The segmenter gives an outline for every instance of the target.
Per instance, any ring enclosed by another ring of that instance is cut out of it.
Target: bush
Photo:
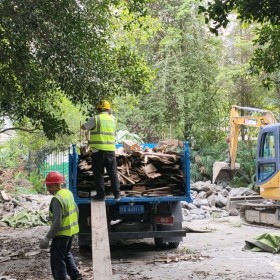
[[[44,181],[44,179],[42,175],[37,173],[36,171],[33,171],[29,174],[28,179],[31,183],[33,185],[34,191],[35,189],[37,193],[45,193],[46,191],[45,184],[43,183]]]

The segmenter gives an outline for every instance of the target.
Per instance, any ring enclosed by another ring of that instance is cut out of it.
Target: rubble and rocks
[[[26,195],[14,196],[14,197],[10,194],[6,194],[6,192],[2,191],[0,197],[0,226],[4,227],[6,226],[18,228],[21,227],[31,227],[45,225],[48,223],[47,216],[48,218],[48,210],[51,197],[50,195]]]
[[[193,201],[192,203],[182,202],[183,212],[185,221],[198,220],[208,219],[212,217],[214,218],[230,216],[235,216],[239,215],[238,209],[227,209],[227,205],[229,198],[233,197],[242,196],[247,196],[258,195],[257,192],[245,187],[239,188],[235,188],[228,186],[224,187],[219,185],[213,184],[209,181],[204,182],[200,181],[199,182],[191,183],[191,196]]]

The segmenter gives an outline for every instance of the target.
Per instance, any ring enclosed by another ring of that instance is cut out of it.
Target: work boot
[[[93,196],[92,197],[93,200],[103,201],[105,198],[105,197],[106,196],[97,194]]]
[[[120,200],[120,196],[121,195],[118,194],[114,195],[114,197],[115,201],[119,201]]]

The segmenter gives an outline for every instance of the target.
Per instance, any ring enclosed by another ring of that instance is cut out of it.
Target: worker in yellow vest
[[[115,140],[116,122],[115,118],[111,115],[111,107],[109,102],[105,100],[101,100],[97,106],[98,114],[91,118],[85,123],[81,127],[81,129],[90,131],[90,140],[88,141],[90,148],[92,152],[92,168],[94,175],[94,182],[96,189],[97,194],[92,198],[99,200],[104,200],[105,196],[104,179],[104,169],[106,168],[107,173],[110,179],[112,191],[115,199],[119,201],[120,195],[120,185],[117,173],[117,165],[115,153]]]
[[[52,275],[55,280],[68,280],[67,274],[70,276],[71,280],[82,280],[82,277],[77,268],[71,251],[72,242],[73,236],[79,232],[78,217],[78,208],[74,200],[72,192],[62,187],[65,181],[63,176],[58,172],[51,171],[47,176],[45,182],[48,191],[53,197],[50,204],[49,213],[51,223],[51,227],[46,236],[40,241],[40,249],[48,249],[50,240],[52,240],[50,254]]]

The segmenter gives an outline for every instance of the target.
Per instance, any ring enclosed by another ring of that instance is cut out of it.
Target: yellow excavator
[[[246,126],[259,128],[270,124],[277,123],[276,119],[274,115],[271,111],[256,108],[248,107],[242,107],[235,105],[233,105],[230,112],[230,122],[229,135],[227,141],[229,146],[228,153],[228,159],[225,161],[215,162],[213,166],[213,175],[212,179],[213,183],[220,184],[230,183],[240,167],[240,163],[236,163],[236,159],[238,146],[238,140],[241,126]],[[243,110],[243,115],[240,114]]]
[[[260,196],[264,199],[260,202],[256,203],[244,202],[240,208],[240,217],[247,223],[276,227],[280,227],[280,144],[280,123],[278,123],[275,116],[271,111],[248,107],[242,107],[234,105],[231,109],[230,116],[230,131],[228,140],[229,146],[229,156],[227,161],[214,163],[213,170],[213,183],[230,182],[240,166],[236,161],[237,150],[238,146],[238,139],[241,125],[259,128],[259,132],[256,153],[256,183],[260,191]],[[245,114],[241,115],[242,110]]]

